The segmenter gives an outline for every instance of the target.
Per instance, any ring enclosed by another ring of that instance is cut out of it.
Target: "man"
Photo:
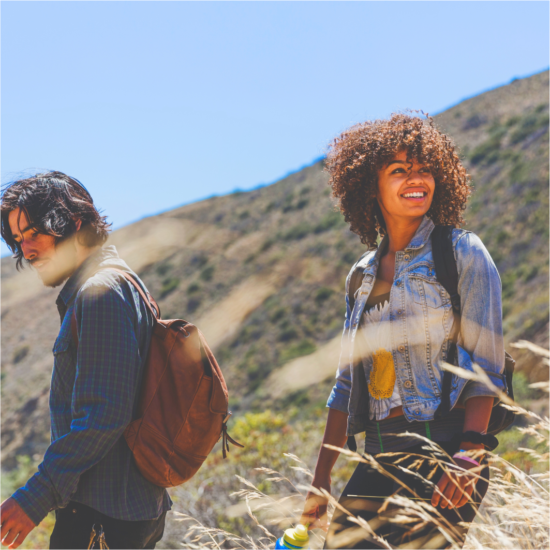
[[[153,548],[162,537],[166,513],[171,504],[166,490],[150,483],[139,472],[122,434],[134,414],[154,321],[151,314],[134,287],[119,274],[105,268],[114,267],[131,273],[146,291],[142,282],[118,256],[114,246],[105,246],[110,224],[98,212],[89,193],[77,180],[59,172],[50,172],[14,182],[3,190],[1,204],[1,236],[14,253],[18,268],[25,262],[33,266],[46,286],[55,287],[64,283],[56,302],[61,321],[61,328],[53,349],[54,361],[50,395],[51,441],[37,473],[1,505],[1,536],[5,545],[17,548],[33,528],[53,509],[56,514],[56,523],[50,539],[50,548],[88,548],[94,527],[97,538],[103,533],[109,548]]]

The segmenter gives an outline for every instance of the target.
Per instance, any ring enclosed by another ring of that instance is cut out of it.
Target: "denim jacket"
[[[405,250],[396,253],[394,278],[390,295],[390,319],[388,328],[391,332],[392,352],[396,375],[396,383],[401,396],[404,414],[408,421],[431,421],[439,404],[443,371],[440,364],[446,360],[454,321],[449,293],[436,280],[430,236],[435,224],[425,216],[413,238]],[[459,274],[458,288],[461,299],[461,323],[458,344],[458,365],[468,371],[473,371],[473,362],[482,367],[497,388],[505,389],[504,360],[504,346],[502,328],[501,283],[497,269],[488,252],[479,238],[471,232],[455,229],[453,233],[453,247]],[[365,269],[362,284],[356,294],[353,310],[349,308],[348,291],[353,268],[346,280],[346,316],[342,338],[341,354],[335,383],[326,406],[348,413],[348,436],[364,431],[369,421],[365,381],[369,380],[371,366],[364,366],[361,353],[361,341],[357,334],[366,303],[375,281],[381,255],[385,242],[378,249],[366,255],[357,266]],[[453,375],[451,390],[451,407],[474,396],[497,396],[494,392],[483,384]]]

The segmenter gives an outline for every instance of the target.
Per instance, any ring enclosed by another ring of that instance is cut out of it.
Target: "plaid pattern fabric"
[[[112,266],[129,272],[139,281],[137,277],[118,256],[114,246],[106,246],[88,258],[68,280],[56,300],[61,320],[61,329],[53,348],[54,360],[50,394],[51,442],[37,473],[12,496],[37,525],[50,510],[65,507],[70,500],[87,505],[111,517],[124,520],[145,520],[158,518],[164,511],[170,509],[171,502],[166,490],[150,483],[139,472],[122,434],[134,415],[140,382],[152,332],[153,319],[134,287],[121,276],[112,271],[94,272],[103,267]],[[71,319],[75,308],[79,340],[78,349],[71,334]]]

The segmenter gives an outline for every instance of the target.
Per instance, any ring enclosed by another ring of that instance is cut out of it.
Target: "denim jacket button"
[[[400,345],[398,348],[399,353],[400,352],[404,352],[405,351],[405,347],[404,345]]]
[[[403,385],[404,385],[405,388],[410,389],[412,386],[412,382],[410,380],[406,380]],[[415,414],[418,414],[418,411],[415,411]]]
[[[407,254],[402,258],[407,261],[410,260],[410,255]]]

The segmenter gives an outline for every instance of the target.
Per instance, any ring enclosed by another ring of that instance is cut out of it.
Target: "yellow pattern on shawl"
[[[371,396],[378,400],[391,397],[393,393],[396,377],[392,353],[389,352],[384,349],[380,349],[373,354],[373,366],[368,386],[369,392]]]

